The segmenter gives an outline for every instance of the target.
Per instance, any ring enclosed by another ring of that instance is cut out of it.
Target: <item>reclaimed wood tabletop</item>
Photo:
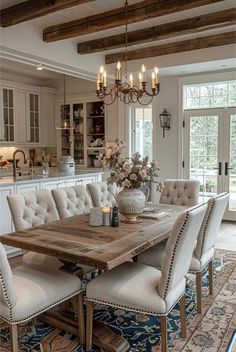
[[[183,211],[184,207],[173,206],[169,205],[158,205],[156,208],[160,211],[166,213],[158,219],[143,219],[143,222],[134,224],[120,223],[119,227],[102,226],[100,227],[93,227],[89,225],[89,215],[80,215],[61,220],[51,222],[44,225],[33,227],[29,229],[0,236],[0,241],[4,244],[27,250],[54,256],[68,261],[93,266],[102,269],[108,270],[126,261],[131,259],[143,251],[160,242],[168,237],[175,221],[179,214]]]

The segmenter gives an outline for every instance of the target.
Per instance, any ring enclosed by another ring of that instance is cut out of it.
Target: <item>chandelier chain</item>
[[[134,79],[132,73],[130,74],[129,83],[128,80],[128,0],[124,0],[124,5],[125,32],[124,41],[124,50],[125,48],[124,57],[125,60],[124,65],[124,75],[125,81],[122,81],[122,70],[120,61],[117,62],[115,73],[115,78],[114,87],[107,89],[107,74],[102,65],[99,71],[97,79],[97,88],[96,92],[99,99],[103,101],[105,105],[109,105],[114,104],[115,100],[119,100],[124,103],[129,105],[137,102],[141,105],[149,105],[151,102],[154,96],[158,95],[160,90],[160,85],[158,81],[158,71],[157,67],[154,67],[154,70],[151,75],[151,91],[147,91],[146,71],[146,67],[143,65],[138,77],[138,84],[134,84]]]

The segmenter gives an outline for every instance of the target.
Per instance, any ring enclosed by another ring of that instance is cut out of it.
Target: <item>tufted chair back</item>
[[[114,197],[116,199],[119,192],[121,192],[123,188],[116,185],[116,183],[112,183],[114,184],[108,184],[108,192],[110,192]]]
[[[99,182],[95,183],[91,183],[87,185],[88,189],[92,199],[93,205],[95,207],[110,207],[115,205],[116,203],[115,197],[114,196],[112,192],[109,192],[108,187],[106,182]]]
[[[200,260],[203,254],[209,250],[214,247],[220,227],[221,223],[227,204],[229,200],[229,193],[222,193],[213,197],[208,200],[208,206],[206,214],[201,227],[199,233],[197,240],[197,244],[194,253],[196,257]]]
[[[81,185],[80,186],[72,187],[61,188],[52,190],[52,192],[59,214],[61,219],[67,218],[71,216],[82,214],[86,214],[90,212],[91,205],[91,201],[89,196],[86,190],[85,186]]]
[[[7,258],[5,250],[2,244],[0,242],[0,300],[6,305],[10,308],[10,307],[14,306],[15,302],[16,302],[16,298],[12,277],[12,272],[9,264]]]
[[[56,206],[50,191],[45,189],[43,190],[18,194],[7,196],[8,203],[9,205],[13,220],[16,230],[23,230],[35,226],[44,224],[55,220],[59,220],[59,215],[57,211]]]
[[[180,180],[170,179],[165,181],[163,190],[160,197],[160,203],[167,204],[182,205],[187,206],[191,206],[195,205],[199,203],[199,198],[200,182],[196,180]]]
[[[168,304],[168,300],[174,302],[173,294],[177,294],[176,300],[178,297],[178,285],[182,286],[183,280],[189,269],[194,248],[197,237],[199,231],[206,212],[207,206],[206,204],[201,204],[188,209],[179,215],[175,223],[167,242],[165,254],[161,268],[162,275],[158,289],[160,295]]]

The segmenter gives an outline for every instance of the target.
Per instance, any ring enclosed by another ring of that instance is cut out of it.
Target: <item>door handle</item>
[[[228,164],[230,163],[226,162],[225,163],[225,176],[228,176],[229,172],[228,174],[228,170],[231,170],[232,168],[233,167],[228,167]]]
[[[217,168],[212,168],[218,170],[219,170],[218,173],[219,176],[222,175],[222,162],[219,162],[218,166],[219,164],[219,167]]]

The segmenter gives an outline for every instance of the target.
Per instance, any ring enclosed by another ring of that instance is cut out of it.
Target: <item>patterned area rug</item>
[[[203,280],[203,315],[196,314],[195,295],[195,283],[194,276],[188,277],[186,293],[187,331],[188,337],[186,340],[179,337],[180,332],[179,323],[179,313],[178,306],[175,307],[169,316],[168,320],[169,348],[170,352],[225,352],[236,328],[236,252],[228,252],[217,250],[214,265],[214,297],[208,297],[207,272],[204,273]],[[159,320],[155,317],[127,312],[120,309],[113,309],[97,305],[95,312],[95,319],[104,322],[113,330],[117,333],[124,336],[129,342],[131,347],[130,352],[160,352],[160,335]],[[20,352],[34,352],[38,351],[45,352],[84,352],[83,348],[79,345],[78,338],[70,334],[54,328],[44,323],[37,322],[36,324],[30,323],[20,325],[19,332]],[[1,352],[9,352],[9,331],[4,323],[0,326]],[[95,347],[92,352],[98,352],[101,350]]]

